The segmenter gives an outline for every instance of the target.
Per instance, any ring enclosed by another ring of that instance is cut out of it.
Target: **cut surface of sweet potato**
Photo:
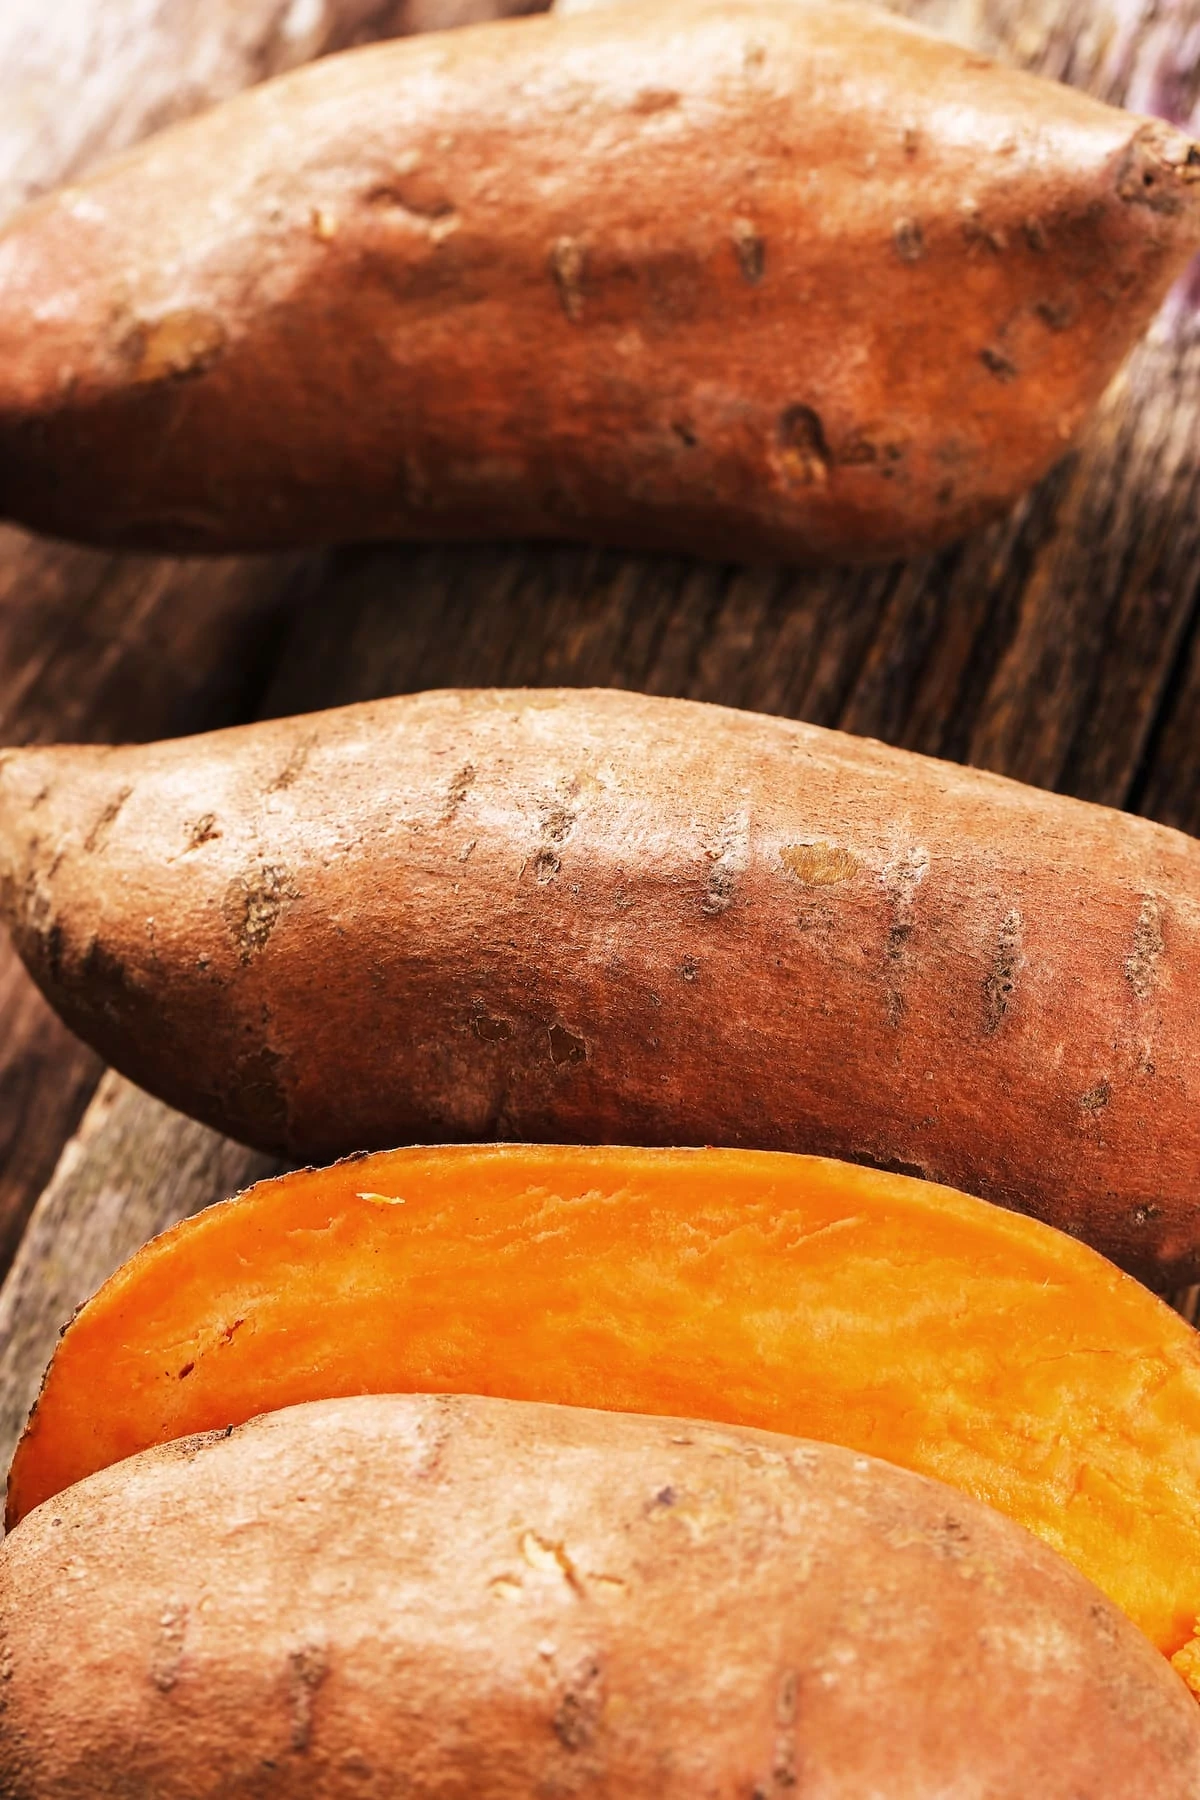
[[[10,1474],[8,1522],[87,1475],[151,1445],[305,1401],[370,1392],[455,1392],[717,1420],[832,1441],[941,1479],[1027,1525],[1109,1594],[1167,1654],[1187,1650],[1200,1608],[1200,1352],[1194,1332],[1154,1296],[1088,1249],[1048,1226],[933,1184],[826,1160],[759,1152],[495,1146],[398,1150],[280,1177],[186,1221],[145,1247],[108,1281],[65,1332]]]

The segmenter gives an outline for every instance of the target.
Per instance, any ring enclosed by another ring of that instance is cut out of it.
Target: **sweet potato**
[[[1138,1632],[1057,1557],[986,1507],[867,1457],[771,1434],[474,1398],[358,1398],[277,1412],[241,1428],[155,1449],[89,1480],[31,1516],[0,1548],[0,1637],[5,1647],[0,1789],[18,1800],[215,1800],[245,1794],[324,1800],[409,1794],[446,1800],[587,1794],[610,1800],[772,1800],[1032,1800],[1193,1800],[1200,1784],[1200,1710]]]
[[[744,1145],[830,1154],[924,1176],[1045,1217],[1157,1285],[1200,1279],[1200,847],[1176,831],[809,725],[615,692],[483,692],[411,696],[147,747],[33,749],[0,757],[0,900],[29,969],[72,1027],[133,1080],[240,1139],[308,1161],[411,1141],[495,1138]]]
[[[94,1471],[151,1445],[295,1403],[363,1392],[468,1392],[635,1412],[695,1416],[823,1438],[938,1478],[995,1506],[1041,1536],[1100,1587],[1200,1684],[1200,1646],[1192,1644],[1200,1603],[1200,1343],[1177,1314],[1093,1252],[1037,1222],[924,1182],[826,1161],[754,1152],[504,1147],[397,1151],[279,1178],[184,1222],[132,1257],[66,1329],[10,1472],[10,1523]]]
[[[1178,132],[973,55],[880,11],[817,0],[719,0],[486,25],[344,54],[263,85],[27,211],[0,236],[0,511],[50,532],[121,545],[215,550],[369,537],[518,534],[788,557],[888,555],[954,536],[1007,504],[1059,454],[1200,239],[1200,151]]]

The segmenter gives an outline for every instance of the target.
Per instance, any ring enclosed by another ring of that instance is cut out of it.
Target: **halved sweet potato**
[[[0,1635],[5,1647],[0,1792],[27,1800],[396,1800],[529,1800],[530,1795],[632,1800],[1193,1800],[1200,1787],[1200,1711],[1139,1633],[1058,1557],[1003,1518],[931,1481],[828,1445],[705,1424],[459,1397],[359,1397],[288,1409],[226,1434],[163,1446],[90,1478],[26,1520],[0,1548]]]
[[[1200,1349],[1189,1326],[1088,1248],[1046,1226],[935,1185],[828,1161],[766,1153],[503,1146],[402,1150],[284,1176],[188,1220],[144,1248],[83,1308],[64,1335],[10,1473],[9,1522],[94,1471],[153,1444],[303,1401],[367,1392],[460,1392],[724,1420],[834,1441],[936,1477],[999,1508],[1052,1544],[1115,1600],[1169,1654],[1189,1643],[1200,1607]]]

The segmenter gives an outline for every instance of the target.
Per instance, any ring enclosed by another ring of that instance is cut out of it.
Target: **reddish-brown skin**
[[[783,557],[888,555],[954,536],[1005,505],[1059,454],[1200,238],[1200,154],[1182,134],[973,55],[880,11],[822,0],[663,4],[483,26],[352,52],[278,79],[164,136],[17,217],[0,239],[0,512],[62,535],[130,545],[219,549],[383,536],[532,535]]]
[[[0,1549],[0,1791],[15,1800],[395,1800],[530,1800],[531,1795],[646,1800],[1190,1800],[1200,1791],[1200,1708],[1144,1637],[1068,1565],[1002,1517],[939,1484],[827,1445],[734,1428],[481,1399],[415,1397],[317,1402],[142,1454],[76,1486],[30,1515]]]
[[[811,1151],[915,1173],[1044,1217],[1158,1284],[1200,1278],[1200,845],[1169,828],[802,723],[615,691],[453,692],[406,697],[144,747],[19,749],[0,757],[0,898],[28,968],[71,1026],[135,1081],[236,1136],[308,1160],[407,1142],[488,1139],[738,1145]]]

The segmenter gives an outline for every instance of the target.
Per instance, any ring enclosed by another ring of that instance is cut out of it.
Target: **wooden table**
[[[920,561],[862,570],[795,571],[528,546],[346,549],[321,557],[185,562],[86,553],[0,531],[0,713],[5,741],[146,737],[439,685],[617,685],[800,717],[994,770],[1200,832],[1200,507],[1200,328],[1200,280],[1178,292],[1115,383],[1078,446],[1009,518],[971,540]],[[6,1460],[62,1321],[123,1257],[153,1231],[267,1171],[268,1160],[176,1115],[101,1068],[57,1026],[6,951],[0,958],[0,1257],[12,1263],[0,1299],[0,1453]],[[1191,45],[1200,22],[1200,0],[1135,16],[1106,0],[915,0],[902,7],[965,42],[1181,122],[1193,115],[1200,79]],[[1174,1298],[1194,1318],[1197,1291]]]

